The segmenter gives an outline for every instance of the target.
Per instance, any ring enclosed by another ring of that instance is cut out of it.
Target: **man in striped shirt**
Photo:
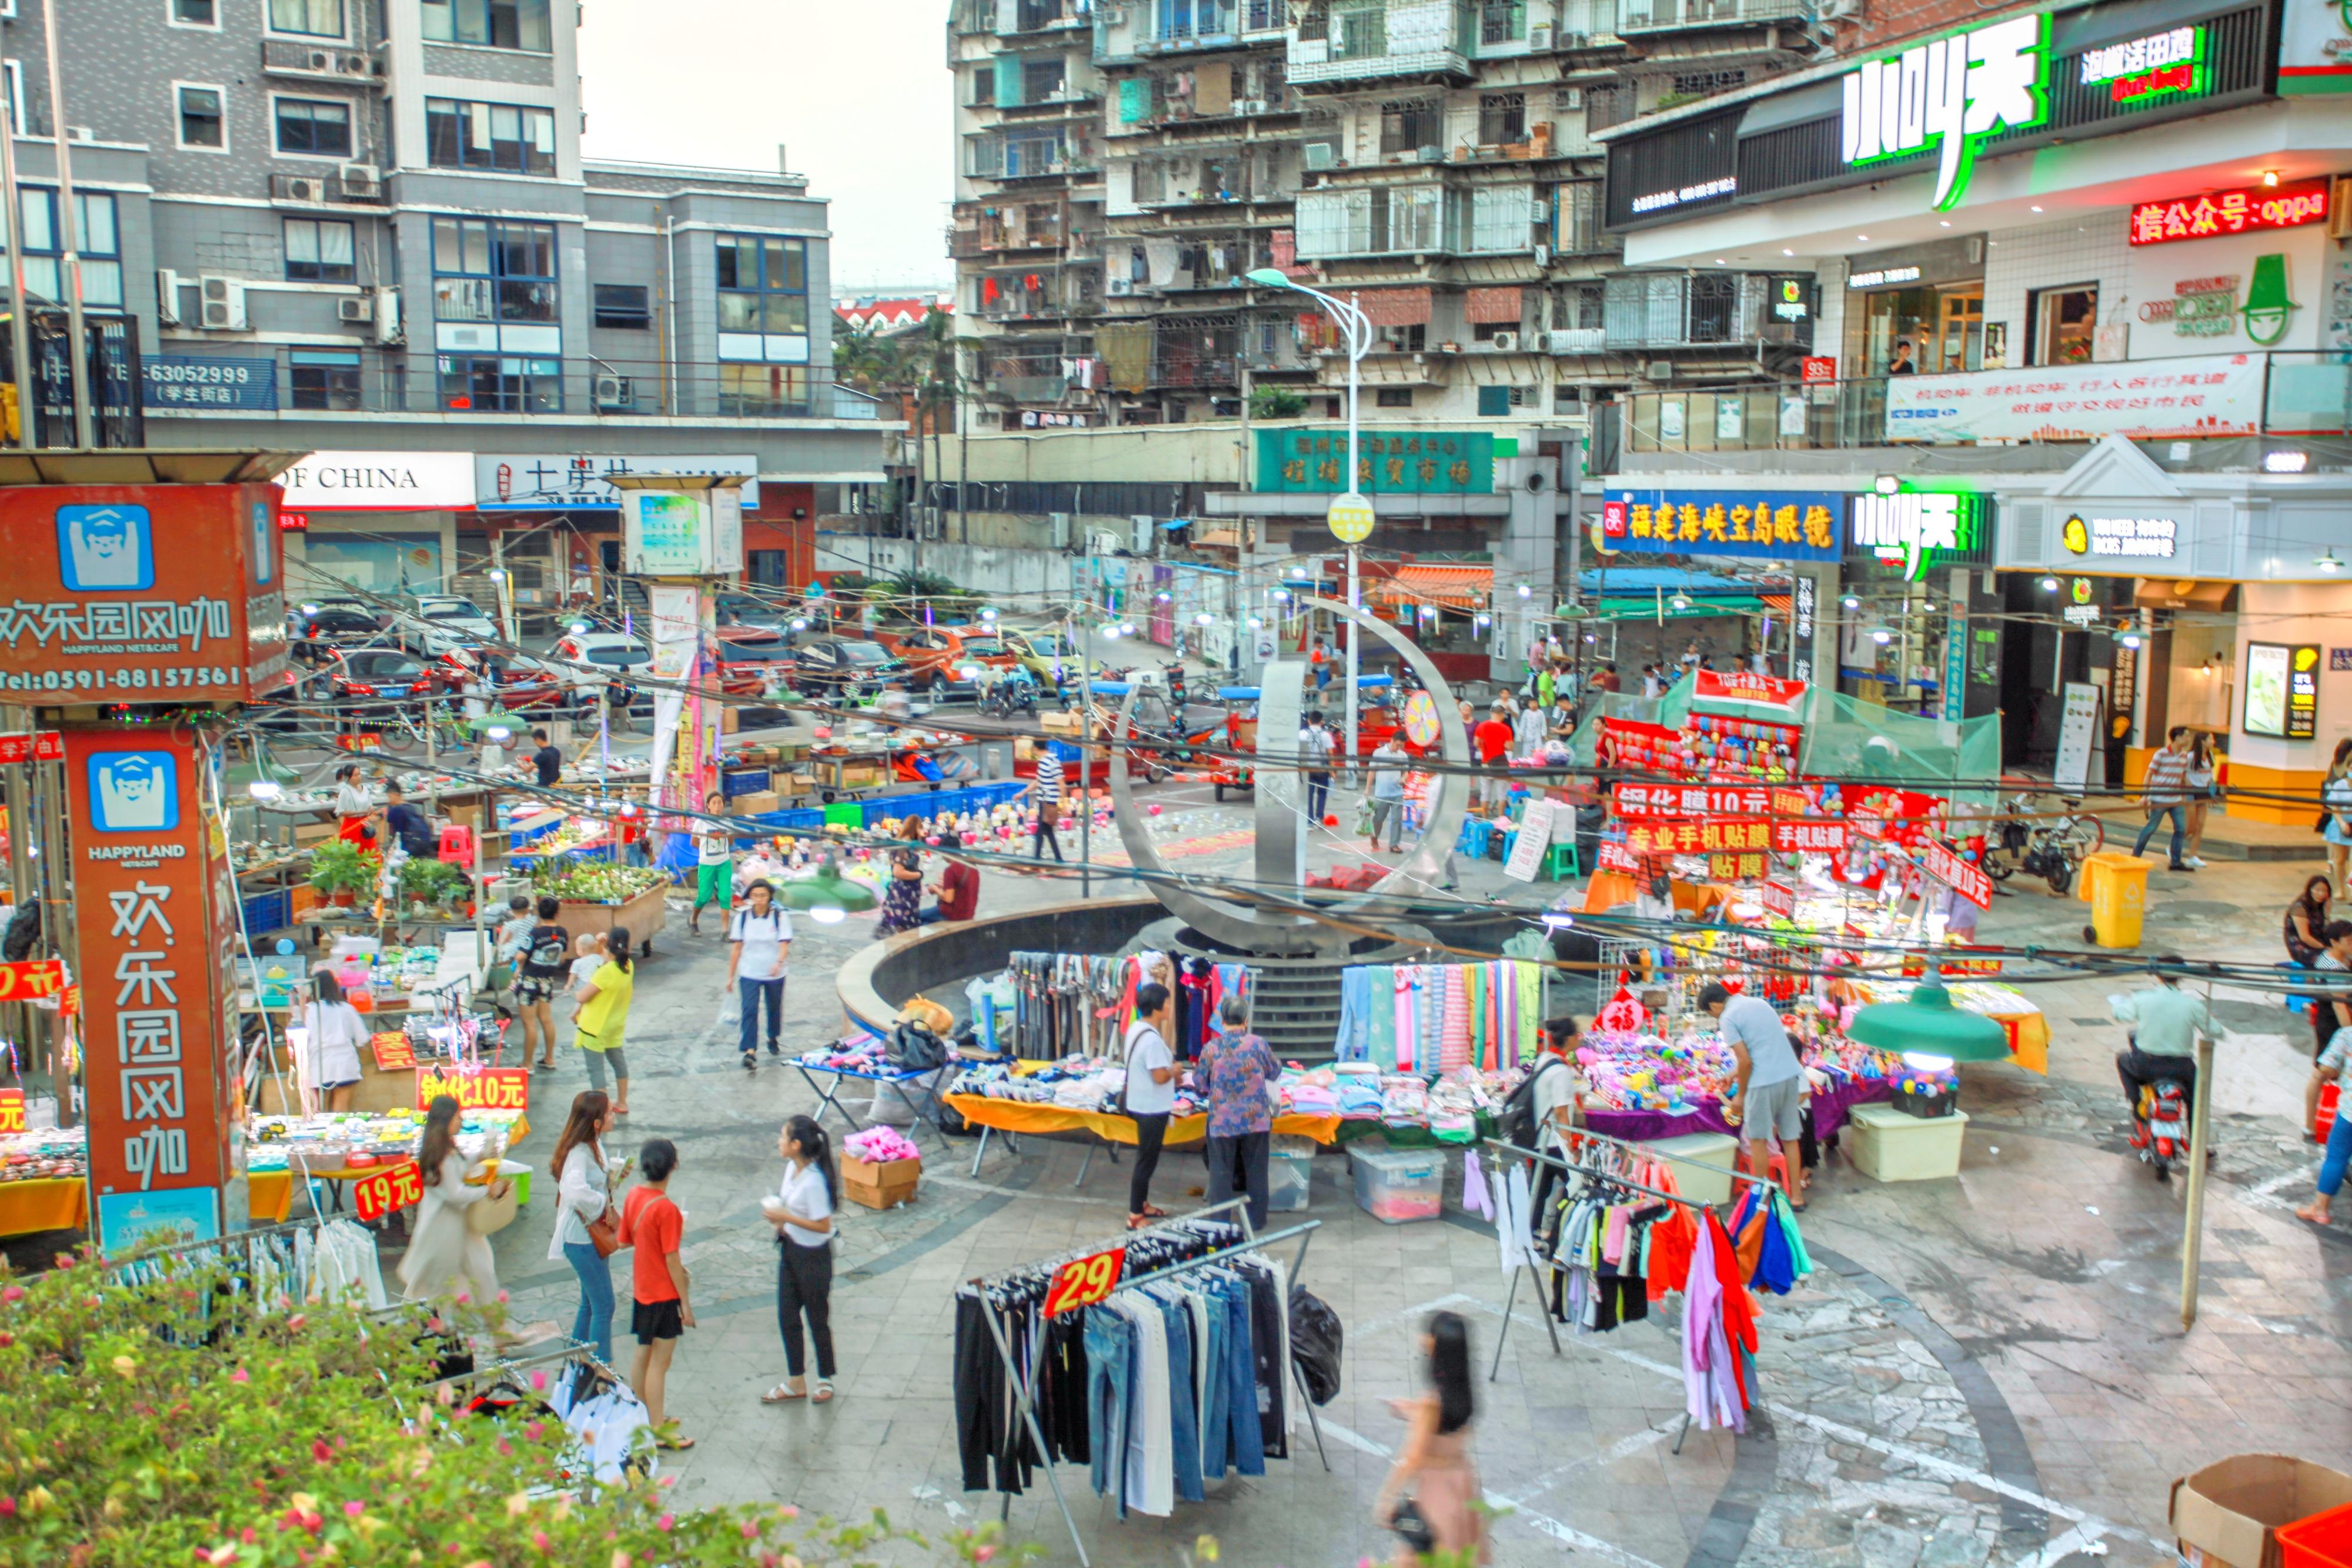
[[[2156,832],[2160,821],[2168,816],[2172,821],[2168,870],[2191,873],[2195,868],[2183,862],[2187,827],[2187,779],[2192,758],[2189,731],[2187,726],[2175,726],[2168,734],[2166,744],[2150,758],[2143,785],[2143,800],[2149,815],[2134,845],[2134,855],[2141,854]]]
[[[1033,859],[1041,859],[1045,846],[1050,842],[1057,863],[1064,861],[1056,826],[1061,809],[1064,774],[1062,760],[1048,741],[1038,757],[1034,784],[1036,823],[1033,835]]]

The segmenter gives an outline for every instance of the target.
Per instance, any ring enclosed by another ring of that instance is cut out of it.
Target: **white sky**
[[[943,64],[947,0],[862,0],[828,5],[814,0],[585,0],[579,43],[587,123],[583,150],[591,157],[776,170],[778,142],[784,144],[791,171],[809,176],[811,195],[830,200],[835,287],[944,285],[952,277],[943,235],[952,191],[950,78]]]

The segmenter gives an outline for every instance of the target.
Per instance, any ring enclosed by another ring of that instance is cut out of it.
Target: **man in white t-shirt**
[[[1124,1100],[1126,1113],[1137,1124],[1137,1155],[1129,1184],[1129,1228],[1139,1228],[1166,1213],[1149,1204],[1150,1183],[1158,1163],[1169,1121],[1175,1109],[1178,1069],[1165,1037],[1173,1009],[1168,988],[1154,981],[1138,987],[1135,1001],[1136,1020],[1129,1026],[1125,1041],[1126,1082]]]
[[[725,809],[720,792],[712,790],[706,798],[705,818],[694,830],[698,863],[696,894],[689,915],[689,934],[698,935],[699,913],[706,904],[717,904],[723,921],[732,905],[733,849],[731,832],[720,818]]]
[[[1760,1137],[1768,1155],[1786,1152],[1790,1207],[1801,1211],[1801,1171],[1795,1146],[1801,1135],[1804,1082],[1802,1068],[1779,1014],[1769,1002],[1750,995],[1735,996],[1721,983],[1710,983],[1700,993],[1701,1009],[1718,1019],[1718,1029],[1735,1061],[1738,1093],[1724,1108],[1727,1119],[1735,1123],[1743,1166],[1753,1159],[1754,1145]],[[1769,1166],[1758,1160],[1748,1167],[1760,1176]]]
[[[766,1049],[771,1057],[780,1057],[780,1034],[788,950],[793,935],[788,911],[775,902],[773,886],[764,877],[750,884],[746,907],[734,912],[728,927],[731,948],[727,984],[738,989],[740,1017],[739,1043],[742,1066],[748,1070],[756,1068],[757,1019],[762,1003],[767,1007]]]

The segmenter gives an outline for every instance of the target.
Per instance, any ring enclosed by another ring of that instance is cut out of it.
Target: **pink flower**
[[[14,1518],[17,1511],[17,1504],[13,1497],[0,1496],[0,1518]]]
[[[657,1487],[667,1488],[675,1486],[677,1479],[674,1474],[660,1476],[656,1481]]]
[[[344,1503],[344,1511],[349,1518],[356,1519],[363,1515],[365,1504],[356,1499]]]
[[[543,1530],[535,1530],[532,1534],[531,1541],[533,1548],[543,1554],[551,1551],[551,1540]]]
[[[250,1375],[242,1365],[233,1369],[228,1375],[231,1382],[240,1384],[246,1384],[250,1382]]]
[[[740,1525],[740,1532],[746,1541],[756,1540],[760,1532],[759,1526],[749,1521],[744,1521]]]
[[[506,1290],[502,1289],[497,1292],[496,1301],[500,1304],[508,1304],[509,1298],[509,1293]]]
[[[289,1317],[287,1321],[288,1330],[299,1332],[307,1324],[307,1314],[298,1312]]]
[[[310,1448],[315,1462],[323,1465],[332,1462],[333,1449],[322,1439],[314,1439]]]
[[[510,1440],[502,1437],[499,1441],[497,1447],[498,1452],[503,1457],[511,1457],[513,1449]]]
[[[542,1370],[534,1370],[530,1375],[530,1382],[534,1391],[543,1392],[547,1386],[548,1380],[546,1373]]]
[[[656,1528],[664,1531],[669,1531],[674,1526],[674,1517],[673,1513],[665,1512],[656,1519]]]
[[[11,1284],[0,1290],[0,1300],[12,1303],[22,1300],[26,1292],[21,1286]]]
[[[992,1561],[995,1553],[994,1546],[983,1544],[975,1548],[973,1554],[973,1561],[978,1563],[986,1563]]]
[[[543,1424],[536,1420],[527,1422],[524,1429],[527,1438],[535,1441],[539,1439],[544,1431]]]
[[[792,1521],[797,1519],[799,1511],[795,1505],[782,1505],[778,1510],[778,1517],[785,1521]]]
[[[5,1331],[0,1331],[0,1348],[11,1346],[15,1342],[13,1333]]]
[[[458,1305],[471,1305],[471,1298],[469,1293],[460,1291],[454,1299]]]

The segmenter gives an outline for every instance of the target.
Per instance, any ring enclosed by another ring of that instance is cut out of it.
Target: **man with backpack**
[[[1558,1155],[1573,1123],[1576,1085],[1573,1054],[1580,1040],[1580,1029],[1574,1016],[1564,1015],[1545,1022],[1543,1044],[1527,1078],[1507,1097],[1498,1122],[1503,1139],[1517,1147]],[[1534,1230],[1541,1235],[1548,1228],[1549,1190],[1563,1178],[1556,1166],[1538,1163],[1529,1218]]]
[[[416,808],[406,803],[402,787],[394,781],[385,785],[384,818],[393,836],[409,856],[421,859],[432,859],[436,852],[436,836],[427,818]]]

